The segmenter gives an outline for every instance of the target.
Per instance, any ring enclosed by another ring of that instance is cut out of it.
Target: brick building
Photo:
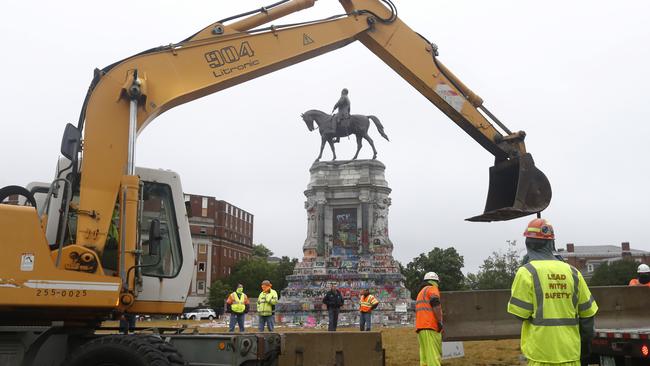
[[[185,194],[185,200],[190,202],[192,215],[189,220],[196,259],[196,263],[186,307],[194,307],[207,304],[208,290],[213,281],[225,278],[230,274],[235,263],[252,255],[253,245],[253,234],[254,216],[247,212],[225,201],[217,200],[213,197],[189,194]]]
[[[604,263],[611,263],[625,258],[629,258],[639,263],[650,263],[650,252],[631,248],[629,242],[622,242],[621,246],[609,245],[594,245],[578,246],[568,242],[565,249],[559,249],[559,254],[570,264],[579,269],[585,278],[590,278],[597,267]]]

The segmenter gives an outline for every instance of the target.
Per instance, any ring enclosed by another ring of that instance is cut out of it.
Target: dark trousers
[[[265,327],[265,323],[269,331],[273,331],[274,327],[274,319],[273,315],[269,316],[261,316],[260,314],[259,318],[258,331],[263,332]]]
[[[336,331],[340,309],[332,307],[333,308],[328,308],[328,316],[329,320],[328,327],[328,331]]]
[[[136,316],[137,315],[128,313],[123,315],[119,322],[119,332],[123,334],[128,334],[129,332],[133,333],[135,330]]]
[[[360,330],[363,331],[370,331],[371,329],[371,320],[372,316],[371,312],[360,312]]]
[[[235,324],[237,324],[241,333],[245,331],[244,324],[245,318],[245,314],[243,313],[239,314],[235,313],[231,313],[230,315],[229,332],[234,332],[235,326]]]

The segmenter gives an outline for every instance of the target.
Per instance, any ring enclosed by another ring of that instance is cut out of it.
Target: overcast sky
[[[387,142],[371,127],[392,193],[389,227],[397,259],[404,263],[434,247],[455,247],[465,258],[465,271],[474,271],[492,251],[504,248],[506,240],[519,239],[529,218],[490,224],[464,222],[465,218],[482,213],[488,185],[488,170],[494,158],[359,42],[336,51],[172,109],[155,120],[138,138],[137,165],[179,171],[186,192],[213,196],[231,202],[255,215],[255,242],[267,245],[277,254],[301,258],[307,220],[303,205],[310,166],[318,152],[319,136],[308,131],[298,115],[311,108],[330,111],[343,87],[349,87],[353,113],[377,115],[391,140]],[[650,2],[638,0],[588,1],[453,0],[449,1],[394,0],[402,21],[440,46],[440,60],[486,101],[485,105],[511,129],[527,131],[527,147],[554,187],[552,204],[544,214],[554,224],[560,248],[570,241],[578,245],[614,244],[630,240],[632,248],[649,250],[650,175],[648,169],[650,122],[647,115],[650,55]],[[216,20],[274,2],[254,0],[242,1],[25,1],[5,1],[0,16],[0,36],[3,48],[0,60],[0,155],[0,186],[52,179],[65,123],[76,122],[94,67],[101,67],[151,47],[178,42]],[[275,24],[325,17],[343,12],[336,0],[318,0],[316,6]],[[339,159],[350,158],[354,152],[354,141],[345,139],[338,146]],[[371,150],[365,146],[360,157],[371,158]]]

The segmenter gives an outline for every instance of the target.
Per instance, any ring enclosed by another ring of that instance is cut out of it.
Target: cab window
[[[180,269],[182,261],[178,228],[173,201],[172,190],[168,185],[154,182],[144,182],[143,195],[142,217],[140,221],[140,233],[141,247],[143,251],[142,262],[142,271],[143,275],[155,277],[175,277],[178,273]],[[159,256],[155,256],[149,255],[148,238],[150,221],[157,218],[160,222],[160,228],[162,240],[160,244]]]

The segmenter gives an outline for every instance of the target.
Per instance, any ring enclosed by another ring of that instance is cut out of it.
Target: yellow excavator
[[[21,194],[31,205],[0,205],[0,245],[4,253],[0,258],[0,336],[10,365],[123,365],[228,364],[268,364],[276,341],[273,337],[230,339],[223,348],[184,339],[102,335],[95,332],[102,321],[123,313],[156,314],[179,314],[184,306],[193,271],[194,255],[180,181],[177,173],[135,167],[136,136],[160,114],[176,106],[359,41],[380,58],[495,157],[484,214],[470,218],[471,222],[507,220],[543,211],[551,200],[550,184],[525,148],[525,132],[512,132],[485,107],[483,101],[439,61],[437,47],[401,21],[391,0],[340,0],[344,12],[325,19],[265,27],[261,25],[314,5],[315,0],[283,0],[264,8],[223,19],[208,26],[179,43],[150,49],[95,71],[76,125],[66,125],[55,180],[48,184],[34,184],[29,189],[13,186],[0,189],[0,203],[8,195]],[[228,352],[227,364],[213,361],[224,348]],[[203,357],[213,357],[212,361],[199,361]]]

